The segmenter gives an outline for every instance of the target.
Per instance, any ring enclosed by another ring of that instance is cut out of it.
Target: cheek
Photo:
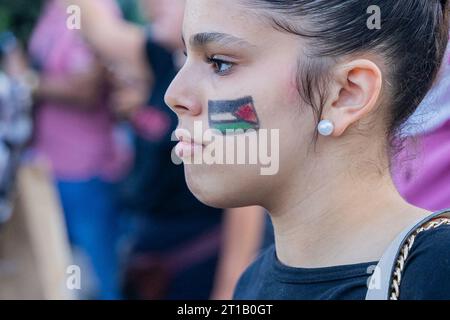
[[[294,106],[299,106],[301,102],[301,101],[297,79],[295,75],[292,76],[285,80],[286,86],[286,90],[285,99],[287,104]]]
[[[299,94],[295,74],[290,76],[280,76],[277,81],[275,78],[272,88],[267,88],[261,91],[266,93],[260,98],[265,102],[260,108],[261,124],[263,128],[278,129],[279,133],[280,146],[279,148],[281,164],[280,170],[283,171],[283,166],[290,168],[290,162],[294,163],[305,154],[314,138],[315,126],[314,115],[310,106],[305,105]]]
[[[273,128],[286,129],[296,127],[298,128],[298,123],[301,106],[301,100],[297,90],[296,81],[290,77],[280,77],[279,79],[275,79],[269,83],[265,82],[260,84],[258,91],[260,93],[256,99],[255,107],[261,118],[261,126],[267,128]]]

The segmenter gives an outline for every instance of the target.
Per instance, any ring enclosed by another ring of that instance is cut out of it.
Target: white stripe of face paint
[[[212,114],[210,117],[212,121],[230,121],[237,120],[237,118],[231,113],[218,113],[216,114]]]

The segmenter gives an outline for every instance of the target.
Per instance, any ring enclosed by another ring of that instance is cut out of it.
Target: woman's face
[[[177,151],[185,163],[185,173],[188,186],[195,196],[208,205],[219,207],[235,207],[258,204],[268,207],[280,188],[286,188],[293,181],[293,177],[308,170],[306,156],[312,140],[315,128],[315,121],[310,107],[303,106],[298,93],[296,78],[302,46],[298,37],[275,29],[259,12],[246,7],[238,0],[187,0],[183,26],[183,38],[186,46],[187,60],[166,93],[166,103],[177,113],[179,120],[177,135],[184,142],[177,146]],[[228,156],[237,139],[248,138],[244,164],[238,164],[237,156],[243,149],[235,149],[235,161],[224,159],[224,164],[201,161],[196,164],[192,163],[192,153],[211,156],[210,141],[200,141],[204,133],[210,129],[216,129],[226,134],[221,135],[215,130],[213,135],[216,145],[224,144],[224,151]],[[270,157],[272,169],[263,174],[261,168],[270,166],[263,156]],[[232,134],[224,129],[250,129],[249,133],[238,131]],[[251,163],[249,153],[258,158],[257,164]],[[249,142],[255,137],[260,138],[256,147]],[[261,133],[266,135],[268,144],[264,143]],[[192,140],[204,145],[191,144]]]

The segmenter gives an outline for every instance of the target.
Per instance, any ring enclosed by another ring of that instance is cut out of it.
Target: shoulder
[[[416,238],[406,262],[402,280],[400,287],[400,299],[408,300],[411,299],[450,299],[450,225],[442,225],[440,227],[420,233]]]
[[[244,272],[241,276],[236,286],[234,294],[234,298],[239,300],[244,299],[251,299],[255,296],[258,289],[257,287],[262,283],[261,278],[263,275],[267,275],[273,259],[275,255],[275,249],[273,245],[263,251],[256,259]]]

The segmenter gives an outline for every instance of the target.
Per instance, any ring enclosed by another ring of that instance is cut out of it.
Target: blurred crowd
[[[181,34],[184,0],[22,0],[10,1],[0,1],[0,40],[2,63],[0,78],[0,194],[3,219],[7,218],[7,197],[12,181],[13,168],[19,165],[19,154],[26,152],[28,158],[44,159],[50,167],[55,188],[58,192],[75,261],[85,270],[89,270],[89,284],[84,286],[79,298],[86,299],[228,299],[241,272],[263,248],[273,243],[272,227],[264,209],[256,207],[221,210],[205,206],[193,197],[185,184],[183,167],[172,162],[172,133],[177,125],[177,117],[164,105],[164,94],[171,81],[184,62]],[[412,118],[422,124],[422,130],[405,130],[405,136],[418,138],[426,151],[420,161],[394,169],[399,189],[411,202],[428,209],[450,207],[449,175],[450,143],[450,93],[442,71],[440,92],[424,102],[425,106],[439,103],[446,112],[432,118],[441,119],[430,126],[424,125],[430,121],[419,115]],[[80,8],[81,29],[71,29],[66,22],[77,14],[66,9],[73,4]],[[408,147],[397,157],[407,159],[414,148]],[[421,170],[410,169],[413,165],[420,166]],[[450,62],[447,55],[446,71]]]

